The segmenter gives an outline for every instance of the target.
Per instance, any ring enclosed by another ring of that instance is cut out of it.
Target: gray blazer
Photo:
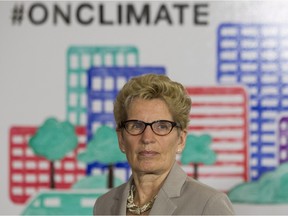
[[[176,162],[172,168],[159,192],[151,210],[149,215],[233,215],[234,213],[232,205],[226,194],[222,193],[187,176],[187,175]],[[94,206],[93,215],[126,215],[126,205],[128,194],[132,179],[132,176],[128,182],[110,190],[110,191],[98,198]]]

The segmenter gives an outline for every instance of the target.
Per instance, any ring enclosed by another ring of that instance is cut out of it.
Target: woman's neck
[[[158,193],[164,182],[168,174],[169,173],[165,173],[161,175],[149,174],[133,174],[134,184],[136,188],[135,193],[135,197],[134,202],[139,206],[141,206],[145,204],[155,197]]]

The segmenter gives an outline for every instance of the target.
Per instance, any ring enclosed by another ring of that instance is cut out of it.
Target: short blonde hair
[[[125,84],[118,94],[114,103],[114,116],[116,123],[118,129],[122,122],[127,120],[127,111],[130,104],[134,98],[138,98],[147,100],[156,99],[161,99],[166,103],[174,121],[179,124],[182,129],[186,129],[188,125],[189,121],[189,115],[191,107],[191,99],[183,85],[177,82],[172,81],[170,78],[165,75],[149,74],[145,74],[147,75],[138,76],[131,79]]]

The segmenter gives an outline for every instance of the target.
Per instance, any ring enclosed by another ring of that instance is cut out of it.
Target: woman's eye
[[[160,129],[167,129],[169,127],[167,125],[162,123],[163,124],[159,124],[158,127]]]
[[[133,129],[137,129],[142,128],[141,124],[136,123],[134,124],[133,125]]]

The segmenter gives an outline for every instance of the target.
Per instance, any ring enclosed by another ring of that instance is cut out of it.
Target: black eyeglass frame
[[[170,134],[174,127],[176,127],[180,128],[180,125],[177,123],[172,121],[166,120],[157,120],[150,123],[149,123],[139,120],[131,119],[133,120],[129,120],[121,122],[120,127],[120,128],[124,128],[127,132],[128,133],[131,135],[136,136],[141,134],[145,131],[147,126],[149,125],[151,129],[156,135],[161,136],[165,136],[169,134]],[[151,126],[154,124],[159,122],[167,122],[171,124],[171,128],[169,132],[166,134],[160,134],[154,131],[153,127]],[[134,122],[143,123],[145,126],[141,132],[137,134],[133,134],[128,131],[126,127],[126,123],[130,123],[128,122]]]

